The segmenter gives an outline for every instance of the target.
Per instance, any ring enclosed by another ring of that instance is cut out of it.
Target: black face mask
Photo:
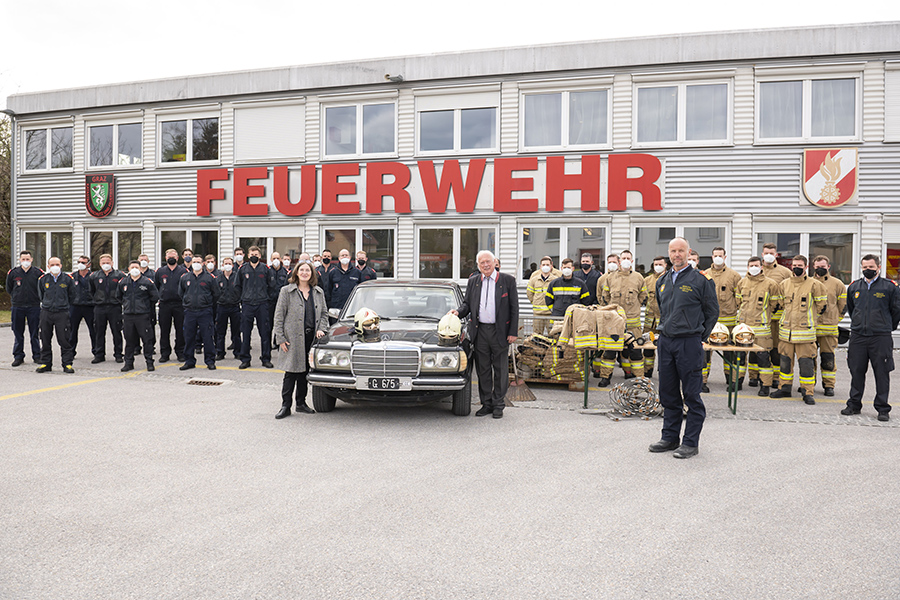
[[[801,267],[795,267],[791,269],[795,276],[801,276],[805,273],[805,269]]]
[[[252,255],[249,258],[250,262],[255,265],[256,264],[258,263],[260,259],[258,256]]]
[[[863,274],[866,279],[873,279],[878,273],[878,271],[873,269],[863,269]]]
[[[365,266],[367,261],[366,260],[358,259],[357,262],[359,266],[363,267]]]
[[[815,269],[815,271],[816,275],[822,277],[826,275],[828,271],[827,269],[822,267],[819,267]]]
[[[582,263],[581,266],[582,270],[586,270],[585,271],[589,270],[592,266],[592,264],[590,263]]]
[[[183,261],[186,266],[191,264],[192,260],[192,256],[185,256],[183,259]]]
[[[177,259],[174,257],[168,257],[166,261],[168,265],[173,266],[177,264]]]
[[[331,258],[327,257],[323,257],[322,259],[322,263],[325,265],[327,265],[331,262]]]
[[[500,268],[499,266],[495,266],[495,271],[499,272]]]

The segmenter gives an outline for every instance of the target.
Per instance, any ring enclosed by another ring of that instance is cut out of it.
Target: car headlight
[[[460,351],[455,352],[423,352],[421,359],[422,371],[441,372],[459,372],[461,363],[461,356],[465,355]]]
[[[316,368],[331,370],[341,370],[350,371],[350,353],[346,350],[336,350],[324,348],[315,349],[314,362]]]

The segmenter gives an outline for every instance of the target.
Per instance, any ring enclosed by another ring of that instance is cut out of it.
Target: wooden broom
[[[519,402],[532,401],[536,400],[536,396],[528,387],[523,379],[519,377],[516,359],[516,352],[514,346],[509,345],[513,361],[513,370],[512,377],[509,383],[509,388],[506,397],[506,403],[510,406],[514,406],[513,402]]]

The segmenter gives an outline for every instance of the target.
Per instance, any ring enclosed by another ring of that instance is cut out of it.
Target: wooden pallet
[[[537,378],[523,378],[526,383],[546,384],[553,385],[567,385],[569,391],[574,391],[583,392],[584,388],[584,384],[583,380],[561,380]]]

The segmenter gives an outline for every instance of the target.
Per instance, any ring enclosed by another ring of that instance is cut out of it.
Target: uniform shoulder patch
[[[712,277],[705,271],[698,271],[701,273],[709,280],[712,280]]]

